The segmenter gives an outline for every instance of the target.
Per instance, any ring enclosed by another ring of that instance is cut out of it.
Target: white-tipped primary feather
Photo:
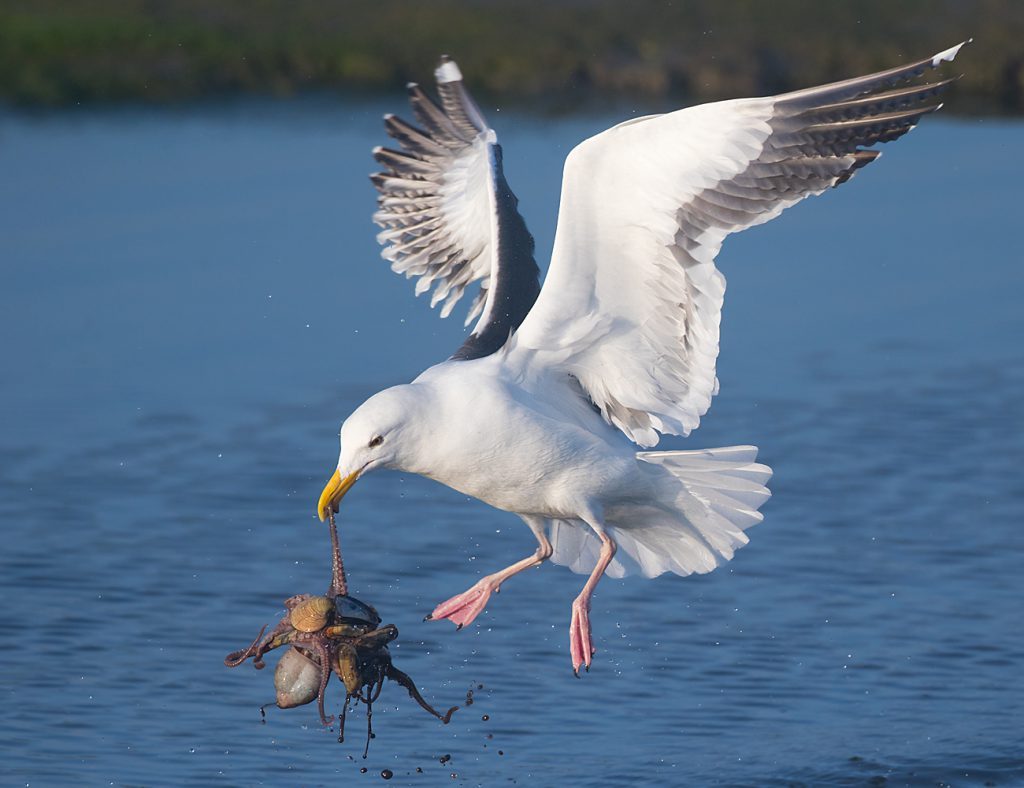
[[[435,71],[435,77],[438,83],[447,83],[461,81],[463,78],[460,70],[455,62],[451,60],[444,60]]]

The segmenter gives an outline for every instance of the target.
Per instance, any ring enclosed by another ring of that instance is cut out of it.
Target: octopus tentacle
[[[341,553],[338,533],[333,511],[329,510],[330,533],[332,546],[332,583],[328,593],[332,596],[348,594],[347,580]]]
[[[267,652],[291,643],[296,639],[296,631],[282,622],[272,633],[265,638],[258,648],[254,656],[254,667],[260,671],[266,666],[263,657]]]
[[[312,597],[312,595],[307,593],[290,596],[292,597],[287,598],[283,603],[286,609],[290,611],[301,603]]]
[[[339,733],[338,742],[343,744],[344,738],[345,726],[349,702],[352,696],[347,691],[342,712],[339,719]]]
[[[326,647],[323,642],[315,641],[309,645],[315,649],[320,660],[321,667],[320,676],[320,684],[318,694],[318,710],[321,722],[325,726],[331,725],[334,720],[334,716],[326,717],[324,706],[325,700],[325,691],[331,674],[330,663],[330,656]]]
[[[377,680],[374,692],[372,688],[369,688],[367,693],[369,698],[368,703],[372,704],[380,696],[384,682],[384,677],[382,674]]]
[[[430,704],[425,701],[410,677],[402,671],[396,668],[393,664],[389,664],[387,668],[387,677],[395,681],[405,688],[406,688],[412,698],[424,709],[442,721],[446,725],[449,723],[452,716],[460,707],[456,706],[449,708],[447,712],[443,715],[436,711]]]
[[[241,664],[248,658],[257,654],[260,643],[264,633],[268,625],[264,625],[254,640],[247,648],[229,653],[224,660],[225,667],[235,667]]]
[[[374,736],[372,729],[372,701],[367,701],[367,733],[363,756],[365,760],[368,755],[368,750],[371,740]]]

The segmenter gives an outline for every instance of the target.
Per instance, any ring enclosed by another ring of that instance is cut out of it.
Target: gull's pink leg
[[[581,592],[572,604],[572,613],[569,631],[570,650],[574,673],[578,677],[579,668],[584,665],[588,671],[595,651],[592,642],[589,618],[592,594],[618,549],[612,539],[602,532],[596,532],[602,543],[600,554],[596,565]]]
[[[510,577],[528,569],[538,566],[551,556],[553,549],[543,530],[543,520],[523,517],[537,538],[539,546],[533,555],[523,559],[498,572],[483,578],[468,590],[440,604],[425,619],[434,620],[447,619],[456,624],[458,629],[472,622],[485,608],[491,594],[500,592],[501,584]]]

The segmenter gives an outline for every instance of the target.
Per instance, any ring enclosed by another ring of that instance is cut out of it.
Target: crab
[[[332,674],[337,675],[347,691],[339,726],[339,741],[344,741],[344,725],[349,704],[354,699],[367,705],[367,748],[372,734],[372,704],[380,695],[386,678],[401,684],[420,706],[447,725],[458,705],[441,714],[425,701],[410,677],[393,665],[387,646],[399,636],[394,625],[382,625],[382,619],[373,607],[349,595],[333,513],[330,522],[333,561],[331,585],[325,595],[300,594],[285,600],[286,614],[267,635],[265,625],[247,648],[228,654],[223,663],[229,667],[236,667],[252,657],[255,669],[265,668],[264,656],[270,651],[285,646],[291,646],[279,661],[275,673],[276,705],[284,709],[304,705],[316,699],[321,722],[328,727],[336,719],[325,712],[325,691]]]

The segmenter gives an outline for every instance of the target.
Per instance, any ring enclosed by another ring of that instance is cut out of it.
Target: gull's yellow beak
[[[320,520],[324,521],[328,515],[329,510],[337,511],[338,505],[347,492],[357,480],[360,472],[356,471],[342,479],[338,470],[336,470],[324,488],[319,499],[317,511]]]

